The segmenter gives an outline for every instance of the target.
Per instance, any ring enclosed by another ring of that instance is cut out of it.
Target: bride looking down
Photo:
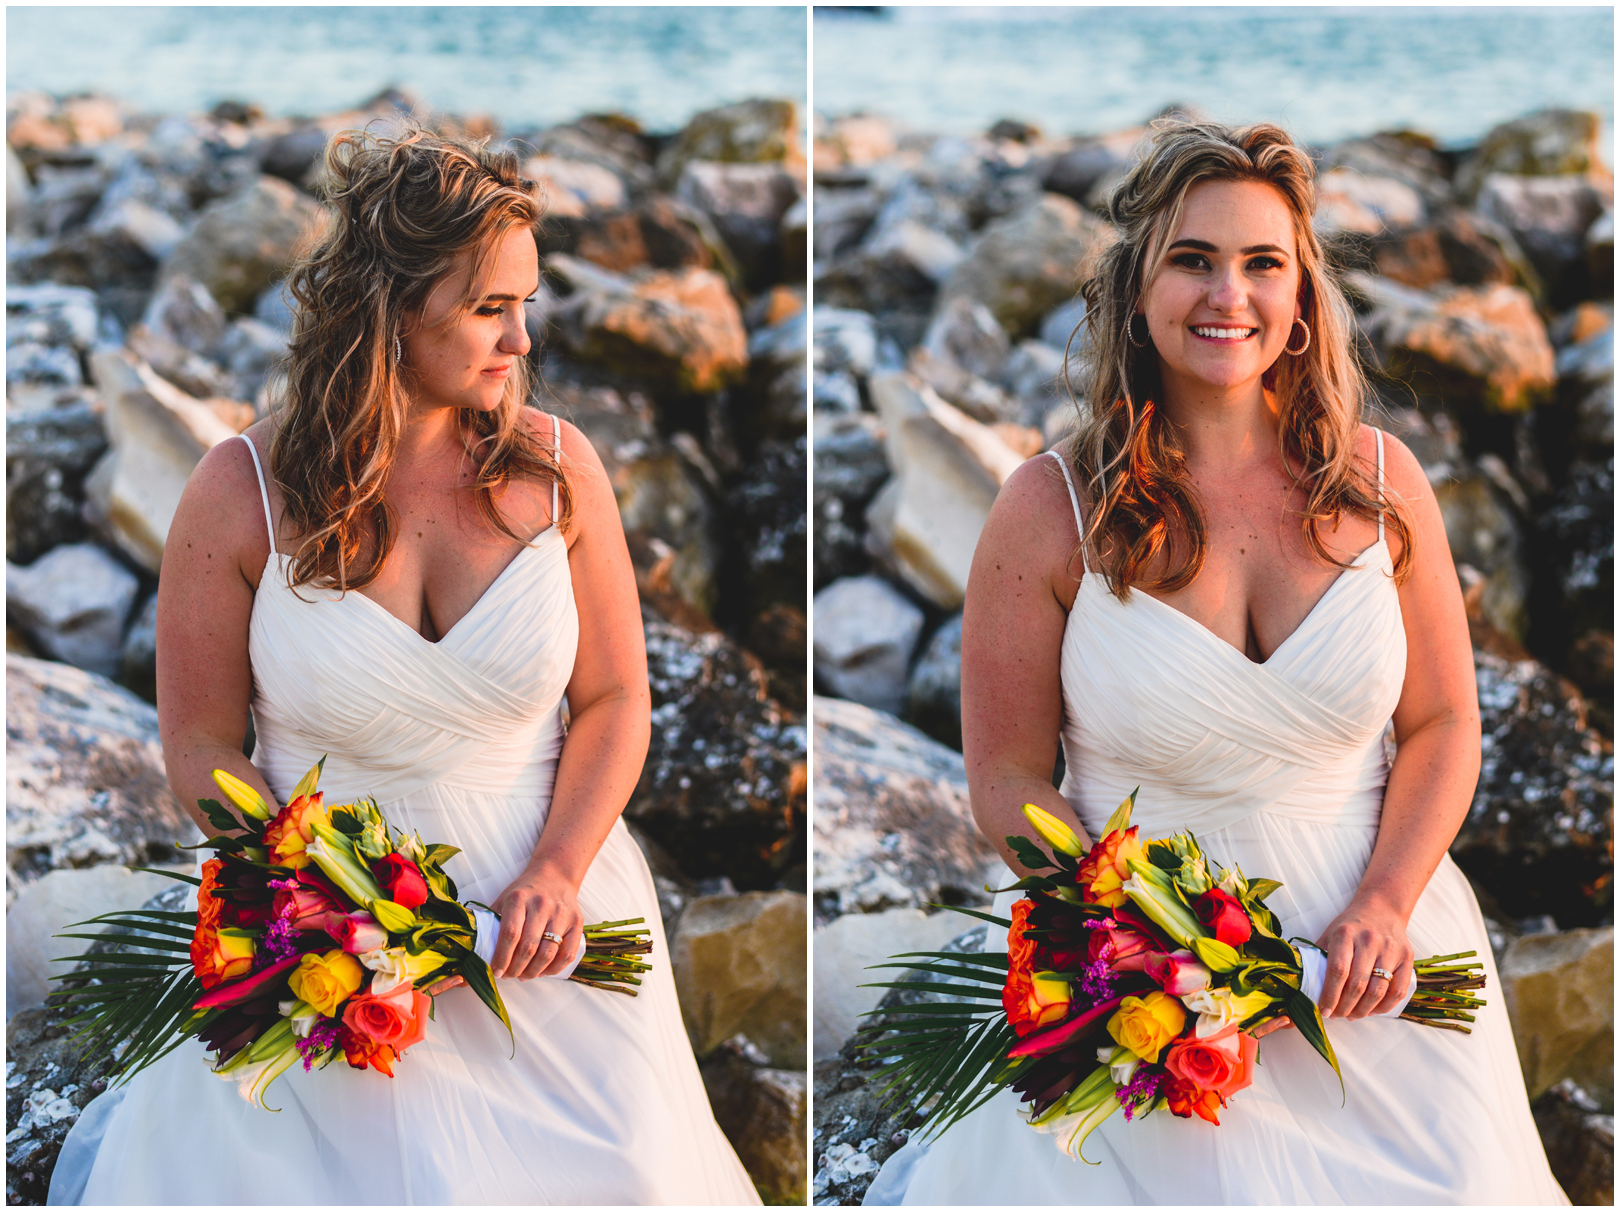
[[[575,427],[529,408],[524,303],[538,288],[536,184],[519,178],[517,159],[412,130],[392,139],[352,131],[333,138],[324,163],[331,224],[289,279],[296,310],[285,409],[206,454],[189,482],[167,540],[158,609],[158,710],[169,780],[184,807],[217,793],[209,772],[225,768],[278,806],[318,756],[328,803],[373,795],[395,826],[463,850],[445,866],[464,899],[489,903],[503,919],[492,963],[514,1039],[458,979],[438,986],[435,1019],[394,1076],[342,1067],[282,1073],[259,1110],[210,1073],[199,1044],[185,1046],[90,1104],[65,1143],[51,1185],[51,1203],[239,1204],[758,1203],[755,1191],[714,1119],[682,1024],[650,872],[620,818],[648,748],[650,702],[638,598],[615,499],[597,455]],[[653,967],[635,1000],[553,981],[578,954],[583,923],[642,915],[653,929]],[[257,739],[252,761],[241,751],[251,705]]]
[[[1108,203],[1118,237],[1085,287],[1089,362],[1078,430],[1060,449],[1026,462],[1004,485],[977,545],[962,621],[963,744],[972,808],[982,832],[1019,871],[1004,837],[1030,834],[1021,805],[1034,802],[1092,841],[1115,806],[1137,785],[1135,821],[1148,839],[1189,828],[1216,862],[1285,884],[1269,901],[1288,935],[1316,941],[1329,956],[1321,1005],[1346,1083],[1345,1105],[1336,1077],[1293,1030],[1266,1040],[1253,1087],[1235,1098],[1218,1128],[1165,1113],[1128,1125],[1113,1118],[1086,1143],[1087,1166],[1028,1129],[1008,1092],[948,1129],[934,1146],[909,1146],[885,1162],[866,1203],[1278,1204],[1563,1203],[1534,1129],[1481,915],[1447,849],[1468,810],[1480,763],[1481,734],[1466,617],[1439,510],[1419,464],[1401,443],[1360,422],[1365,387],[1351,350],[1352,314],[1328,273],[1314,229],[1314,166],[1279,127],[1164,122]],[[1370,1016],[1403,1005],[1415,957],[1475,947],[1489,975],[1488,1002],[1469,1038]],[[1053,785],[1057,736],[1064,746],[1065,781]]]

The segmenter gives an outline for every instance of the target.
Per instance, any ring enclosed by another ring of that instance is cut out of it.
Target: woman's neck
[[[1207,385],[1185,386],[1164,383],[1164,400],[1159,405],[1166,418],[1177,429],[1187,468],[1194,472],[1204,468],[1232,470],[1262,459],[1271,459],[1278,450],[1279,413],[1272,395],[1258,382],[1229,389]]]

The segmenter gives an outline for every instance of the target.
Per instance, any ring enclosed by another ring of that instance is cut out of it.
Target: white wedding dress
[[[188,1045],[90,1104],[65,1142],[51,1185],[51,1204],[759,1204],[759,1197],[713,1117],[682,1022],[650,871],[623,823],[617,822],[585,878],[578,898],[586,922],[644,916],[654,932],[653,968],[635,999],[560,980],[498,981],[517,1044],[470,989],[440,995],[425,1041],[406,1051],[391,1078],[338,1063],[307,1074],[297,1064],[269,1087],[262,1111],[210,1072],[202,1046]],[[433,644],[366,596],[288,587],[274,539],[249,622],[257,769],[282,799],[319,756],[328,754],[321,785],[329,804],[373,794],[393,824],[463,850],[445,866],[463,898],[492,903],[528,861],[544,821],[563,738],[560,705],[576,654],[578,624],[565,543],[552,527],[517,555],[470,612]]]
[[[1063,1155],[1051,1138],[1026,1126],[1014,1095],[1002,1094],[928,1144],[909,1144],[886,1161],[864,1199],[867,1204],[1349,1204],[1564,1204],[1532,1119],[1482,918],[1467,880],[1446,855],[1413,911],[1408,934],[1418,957],[1475,949],[1488,974],[1487,1001],[1470,1036],[1392,1019],[1332,1020],[1327,1025],[1346,1086],[1346,1102],[1330,1067],[1289,1027],[1265,1038],[1254,1083],[1219,1113],[1220,1127],[1162,1112],[1130,1124],[1115,1115],[1083,1145],[1092,1166]],[[1336,580],[1299,627],[1264,664],[1255,663],[1177,609],[1137,591],[1120,603],[1099,573],[1085,574],[1066,625],[1061,652],[1066,800],[1096,837],[1119,802],[1138,785],[1135,820],[1144,840],[1189,829],[1214,861],[1285,884],[1268,899],[1288,935],[1314,940],[1350,901],[1372,852],[1389,766],[1383,737],[1404,680],[1407,644],[1384,538]],[[994,907],[1003,916],[1020,893],[1005,893]],[[1081,535],[1075,490],[1062,463]]]

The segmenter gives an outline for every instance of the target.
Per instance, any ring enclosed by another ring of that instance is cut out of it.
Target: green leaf
[[[966,953],[944,952],[903,952],[892,954],[889,959],[903,959],[913,957],[941,959],[965,963],[985,965],[994,969],[1002,975],[1008,973],[1008,952],[986,952]]]
[[[220,802],[214,799],[199,799],[197,803],[212,826],[224,832],[240,832],[243,826],[239,819],[231,814]]]
[[[1181,868],[1182,860],[1173,850],[1158,842],[1152,842],[1147,845],[1146,850],[1147,857],[1151,864],[1161,869],[1176,872]]]
[[[423,860],[420,864],[420,869],[426,870],[430,867],[443,867],[444,863],[463,851],[456,847],[444,844],[425,845]]]
[[[195,887],[200,887],[201,883],[200,877],[189,875],[182,873],[148,867],[134,866],[127,868],[133,871],[137,871],[159,875],[188,883]]]
[[[1061,869],[1054,861],[1027,838],[1008,834],[1005,839],[1006,843],[1015,854],[1018,862],[1027,869],[1038,870]]]
[[[1007,918],[999,917],[983,910],[956,906],[934,904],[930,907],[959,912],[998,925],[1006,929],[1011,928],[1012,922]]]
[[[1268,879],[1254,879],[1249,882],[1246,893],[1248,897],[1261,903],[1283,886],[1279,881]]]
[[[1006,980],[1007,973],[997,973],[984,969],[969,968],[953,964],[930,963],[922,964],[907,962],[886,962],[867,966],[866,971],[882,968],[893,968],[926,971],[934,974],[954,976],[996,987],[991,991],[1000,993]]]
[[[865,984],[856,987],[874,987],[902,989],[976,998],[983,998],[1000,995],[1000,990],[942,983],[898,981],[898,982]]]
[[[344,810],[336,809],[331,812],[331,822],[334,828],[340,832],[350,836],[355,836],[360,834],[363,828],[361,821],[353,814]]]

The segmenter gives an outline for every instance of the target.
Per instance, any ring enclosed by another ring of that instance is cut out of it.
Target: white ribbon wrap
[[[487,909],[471,905],[469,909],[475,919],[476,932],[475,953],[488,964],[492,961],[500,929],[500,919]],[[544,976],[540,979],[566,980],[570,976],[582,960],[586,951],[586,940],[582,934],[579,947],[565,972]]]
[[[1301,992],[1317,1005],[1322,992],[1328,959],[1324,952],[1314,947],[1299,947],[1303,964]],[[1415,995],[1417,984],[1416,977],[1412,969],[1408,990],[1403,1003],[1387,1013],[1371,1015],[1377,1017],[1397,1018],[1403,1011],[1404,1006]]]

